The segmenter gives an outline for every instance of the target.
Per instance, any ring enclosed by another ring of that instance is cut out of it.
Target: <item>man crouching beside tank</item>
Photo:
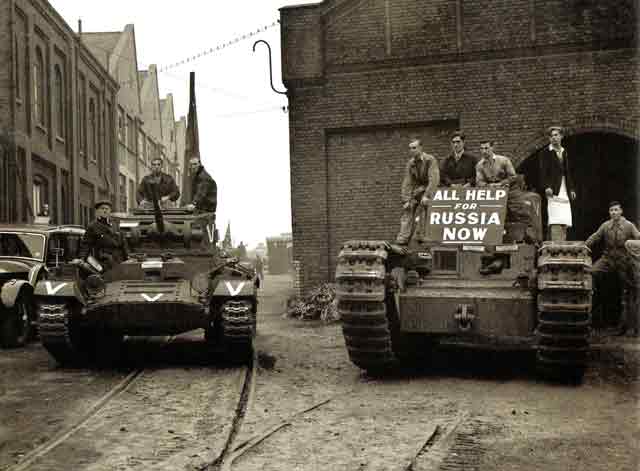
[[[423,152],[420,139],[413,139],[409,144],[409,153],[411,157],[407,163],[401,189],[402,209],[400,228],[396,241],[399,245],[408,245],[415,231],[418,239],[424,237],[424,224],[426,220],[426,207],[433,196],[440,182],[439,167],[438,163],[434,156]],[[416,230],[416,219],[419,219],[421,227]]]
[[[128,251],[125,239],[114,227],[111,222],[110,218],[112,206],[111,202],[106,200],[95,203],[96,220],[89,225],[82,240],[80,255],[82,259],[86,259],[90,255],[94,257],[102,266],[102,272],[103,274],[109,271],[116,265],[127,259],[128,255]]]
[[[597,242],[603,242],[603,254],[595,263],[592,268],[597,296],[600,305],[602,300],[602,278],[605,273],[615,273],[621,282],[623,289],[623,306],[619,328],[619,334],[623,335],[631,327],[637,335],[638,329],[637,324],[633,325],[638,313],[631,312],[635,303],[634,299],[636,294],[632,261],[630,255],[625,247],[627,241],[640,239],[640,233],[635,225],[622,216],[623,211],[621,204],[617,201],[612,201],[609,205],[609,211],[610,219],[602,224],[597,231],[587,239],[586,244],[591,250]]]
[[[173,177],[166,173],[162,172],[162,159],[156,156],[151,163],[152,173],[144,177],[138,186],[137,195],[137,201],[139,206],[144,209],[153,209],[154,195],[163,208],[170,201],[174,202],[180,197],[180,192]]]
[[[199,157],[192,157],[189,161],[189,167],[192,178],[192,186],[191,186],[193,197],[191,202],[185,206],[188,210],[200,212],[216,212],[217,202],[217,185],[214,179],[208,173],[202,164]]]

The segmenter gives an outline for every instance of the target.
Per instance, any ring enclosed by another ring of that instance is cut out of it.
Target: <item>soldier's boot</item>
[[[622,296],[622,305],[621,320],[619,326],[619,335],[631,335],[638,336],[639,320],[640,313],[638,312],[640,307],[638,304],[638,295],[637,290],[632,287],[625,287]]]

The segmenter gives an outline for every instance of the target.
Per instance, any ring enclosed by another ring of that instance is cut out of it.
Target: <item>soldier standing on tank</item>
[[[633,322],[631,309],[634,304],[634,294],[633,269],[630,258],[624,244],[629,240],[640,240],[640,233],[635,225],[622,216],[623,210],[621,204],[617,201],[612,201],[609,205],[609,211],[610,219],[602,224],[597,231],[587,239],[586,244],[590,249],[597,243],[601,241],[604,243],[603,254],[592,267],[596,291],[602,286],[602,276],[606,273],[616,273],[623,286],[623,306],[619,328],[621,335],[625,333],[629,323]],[[599,292],[597,297],[601,298],[604,293]]]
[[[547,205],[543,209],[547,216],[546,218],[551,240],[566,241],[567,228],[572,226],[572,212],[571,201],[575,200],[576,196],[567,153],[565,149],[561,144],[562,138],[562,128],[554,126],[549,129],[549,146],[542,151],[539,162],[540,172],[539,192],[542,198],[547,200]]]
[[[136,194],[138,205],[144,208],[150,208],[154,198],[154,193],[157,194],[158,202],[163,206],[169,201],[176,201],[180,195],[179,189],[174,179],[171,175],[162,172],[162,159],[156,156],[151,163],[152,173],[144,177],[140,183]]]
[[[439,166],[435,157],[422,151],[422,142],[418,139],[412,139],[409,144],[409,153],[411,157],[407,163],[401,189],[402,211],[400,225],[400,231],[395,242],[401,245],[407,245],[416,230],[416,218],[419,218],[421,226],[423,226],[426,218],[426,207],[435,193],[440,181]],[[423,236],[425,228],[418,230],[419,237]]]
[[[191,203],[187,204],[186,208],[190,210],[195,210],[199,212],[216,212],[217,204],[217,185],[214,179],[208,173],[202,164],[199,157],[192,157],[189,162],[189,166],[192,177],[192,189],[193,197]]]
[[[127,244],[121,233],[114,228],[111,222],[110,217],[112,206],[111,202],[107,200],[102,200],[95,203],[96,219],[87,228],[82,241],[80,254],[83,259],[91,255],[99,261],[103,268],[103,273],[111,270],[114,266],[127,259],[128,255]]]

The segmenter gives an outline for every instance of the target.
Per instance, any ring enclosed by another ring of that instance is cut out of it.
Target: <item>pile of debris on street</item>
[[[327,323],[331,322],[338,321],[340,318],[337,308],[337,301],[335,297],[335,288],[330,284],[324,283],[311,291],[308,295],[300,298],[295,297],[288,300],[286,316],[302,320],[320,320]]]

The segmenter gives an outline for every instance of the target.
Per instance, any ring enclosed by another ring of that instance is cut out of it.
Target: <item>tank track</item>
[[[59,363],[63,365],[75,362],[79,357],[79,353],[72,339],[71,315],[70,308],[67,304],[43,304],[38,307],[38,328],[41,341],[44,347]]]
[[[589,338],[591,330],[592,284],[590,269],[592,263],[589,250],[583,242],[557,242],[546,241],[539,250],[538,265],[538,325],[536,330],[537,344],[537,359],[540,367],[548,371],[567,371],[581,374],[586,364],[589,347]]]
[[[253,310],[253,303],[248,300],[230,300],[225,302],[221,307],[221,326],[222,340],[225,346],[231,355],[243,357],[252,354],[253,341],[256,331],[256,316]]]
[[[397,363],[397,358],[393,351],[391,329],[386,302],[386,263],[388,255],[386,241],[356,241],[345,242],[339,255],[336,271],[336,297],[338,301],[338,308],[342,321],[343,334],[350,359],[358,367],[373,372],[384,371]]]

